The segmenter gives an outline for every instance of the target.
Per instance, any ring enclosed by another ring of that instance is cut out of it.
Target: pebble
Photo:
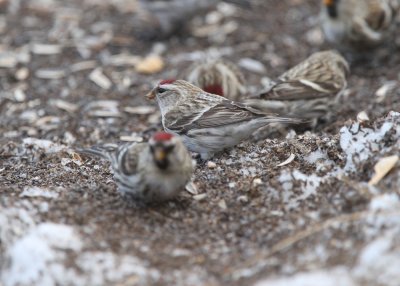
[[[207,167],[211,169],[213,169],[217,167],[217,164],[216,163],[212,161],[208,161],[207,163]]]

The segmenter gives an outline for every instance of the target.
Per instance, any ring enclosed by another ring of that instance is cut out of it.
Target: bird
[[[336,50],[328,50],[314,53],[306,59],[279,76],[276,81],[272,81],[268,87],[257,96],[262,99],[248,100],[243,102],[253,108],[262,109],[261,106],[265,106],[267,111],[274,112],[282,112],[293,115],[300,114],[304,117],[311,120],[314,127],[317,123],[319,118],[329,118],[335,109],[340,98],[347,86],[347,78],[350,72],[350,68],[348,63]]]
[[[224,59],[213,59],[209,58],[204,61],[194,63],[189,68],[187,79],[187,81],[199,87],[205,91],[214,94],[226,97],[227,99],[236,100],[246,92],[244,76],[238,67],[233,63]]]
[[[398,0],[323,0],[320,18],[323,31],[328,42],[334,44],[337,49],[341,49],[345,51],[364,51],[375,47],[382,43],[387,36],[389,31],[393,26],[395,17],[400,5]]]
[[[163,132],[156,132],[147,143],[129,143],[120,145],[114,144],[108,144],[101,146],[94,146],[90,148],[77,150],[78,152],[103,158],[109,160],[111,163],[110,167],[113,173],[118,189],[119,193],[129,195],[135,199],[146,203],[161,202],[175,198],[190,180],[195,167],[190,154],[179,137],[169,133]]]
[[[165,131],[171,133],[181,136],[183,142],[190,151],[198,153],[203,161],[211,158],[217,153],[226,149],[234,146],[249,138],[254,131],[270,123],[276,122],[285,123],[301,123],[304,121],[299,118],[281,117],[271,113],[265,113],[246,106],[238,102],[232,101],[220,96],[208,93],[188,82],[184,80],[168,79],[170,80],[163,80],[152,89],[146,96],[149,100],[156,98],[161,112],[163,126]]]

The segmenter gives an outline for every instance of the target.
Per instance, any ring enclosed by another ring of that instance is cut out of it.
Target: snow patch
[[[394,240],[399,236],[400,232],[391,232],[378,238],[364,247],[359,258],[358,264],[354,271],[354,275],[359,279],[362,284],[365,281],[375,285],[398,286],[400,279],[400,250],[399,246],[394,246]]]
[[[58,144],[53,142],[49,140],[40,139],[36,138],[29,137],[23,139],[23,144],[28,145],[32,145],[36,147],[36,148],[40,148],[44,150],[47,153],[57,153],[61,151],[65,150],[68,148],[64,145]]]
[[[380,129],[376,130],[361,127],[359,123],[354,123],[349,127],[346,126],[341,128],[340,133],[340,145],[342,149],[346,155],[347,162],[343,170],[347,172],[352,171],[356,171],[356,165],[361,162],[367,160],[372,154],[372,152],[378,151],[383,148],[382,143],[383,139],[388,131],[392,129],[395,125],[391,122],[385,122]]]
[[[126,277],[130,277],[135,276],[135,281],[139,284],[143,285],[148,283],[148,279],[156,280],[160,278],[160,274],[157,270],[150,268],[141,260],[135,257],[125,255],[121,256],[117,256],[110,252],[86,252],[77,258],[77,264],[86,274],[86,285],[105,285],[107,281],[119,281]]]
[[[9,248],[6,255],[10,263],[10,267],[3,272],[2,280],[6,286],[10,285],[53,285],[51,269],[48,267],[59,260],[65,259],[65,253],[59,250],[72,250],[79,251],[82,247],[80,239],[75,233],[72,227],[65,225],[50,223],[43,223],[32,229],[29,233],[18,240]]]
[[[50,190],[38,187],[32,186],[30,187],[25,187],[23,191],[20,195],[20,197],[34,197],[53,198],[57,198],[59,194]]]
[[[358,285],[353,280],[346,268],[338,267],[331,270],[318,270],[306,273],[299,273],[289,277],[270,279],[263,280],[256,283],[255,286],[288,286],[286,285],[295,286],[308,286],[312,285],[325,286],[353,286]]]

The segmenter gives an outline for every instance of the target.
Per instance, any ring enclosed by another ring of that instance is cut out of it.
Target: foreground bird
[[[254,131],[270,123],[276,122],[285,123],[299,123],[303,122],[301,119],[278,117],[274,114],[258,111],[237,102],[228,100],[223,97],[205,92],[201,89],[183,80],[162,80],[146,97],[150,99],[156,98],[162,115],[162,123],[166,131],[180,135],[184,143],[189,150],[200,154],[202,159],[210,159],[215,153],[238,144],[251,136]]]
[[[323,4],[321,12],[321,20],[322,26],[326,39],[331,43],[336,44],[336,48],[346,50],[364,50],[376,46],[384,40],[394,21],[396,13],[399,8],[399,4],[398,0],[323,0]]]
[[[191,156],[182,142],[178,137],[168,133],[162,132],[154,134],[148,143],[130,143],[118,146],[114,145],[96,146],[89,149],[79,150],[80,152],[101,157],[107,159],[111,162],[111,167],[120,193],[132,195],[134,198],[145,202],[156,202],[165,201],[176,197],[190,180],[194,169]]]
[[[314,120],[314,125],[316,124],[316,120],[321,117],[328,117],[335,108],[339,98],[347,85],[347,77],[349,73],[349,66],[346,60],[336,51],[324,51],[315,53],[302,62],[287,71],[283,74],[264,91],[260,95],[261,99],[268,100],[266,103],[270,111],[279,112],[284,112],[288,114],[300,114],[304,117]],[[259,109],[263,103],[259,100],[248,100],[246,103]],[[273,104],[271,100],[282,104]]]
[[[244,77],[239,68],[231,62],[220,59],[209,59],[204,62],[193,64],[189,69],[189,75],[187,81],[199,87],[209,93],[220,95],[232,100],[237,100],[246,90],[244,84]]]

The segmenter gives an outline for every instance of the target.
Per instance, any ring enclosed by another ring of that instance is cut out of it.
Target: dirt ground
[[[198,194],[183,191],[179,198],[163,205],[141,206],[123,198],[117,192],[106,161],[77,157],[72,148],[110,142],[145,140],[156,130],[161,130],[160,117],[156,104],[143,98],[159,79],[183,77],[188,66],[207,52],[221,55],[242,66],[251,92],[260,88],[262,77],[274,78],[315,51],[328,49],[318,25],[319,0],[253,0],[241,5],[222,3],[215,10],[191,19],[181,34],[151,42],[136,37],[131,22],[137,11],[136,1],[58,0],[0,1],[0,285],[337,285],[400,285],[400,168],[396,162],[389,173],[375,185],[368,183],[375,173],[374,167],[382,158],[400,154],[400,29],[396,29],[394,39],[373,53],[371,59],[351,66],[346,102],[342,104],[334,122],[325,123],[314,130],[279,138],[246,142],[208,162],[198,164],[194,178]],[[148,54],[155,54],[165,63],[161,71],[146,74],[137,67]],[[364,110],[371,120],[358,123],[356,114]]]

